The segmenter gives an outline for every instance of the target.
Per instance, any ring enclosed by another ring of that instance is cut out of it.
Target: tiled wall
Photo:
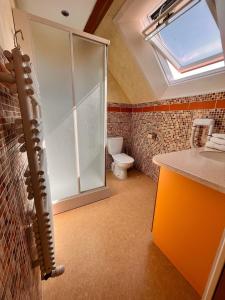
[[[108,105],[108,111],[110,115],[108,122],[108,127],[110,128],[109,135],[113,132],[117,135],[126,135],[126,139],[129,146],[129,152],[135,159],[135,167],[139,170],[150,176],[156,180],[158,177],[158,167],[152,163],[152,157],[157,154],[190,148],[190,142],[189,144],[192,123],[195,118],[212,118],[216,120],[215,132],[225,132],[225,92],[173,99],[152,102],[136,105],[121,106],[114,104],[114,106]],[[126,114],[126,119],[131,122],[125,126],[122,121],[122,127],[120,121],[124,119],[124,114]],[[156,133],[156,139],[148,139],[148,133]],[[124,128],[130,127],[129,134]],[[204,137],[204,131],[200,130]],[[119,128],[119,132],[117,133],[117,128]],[[110,123],[113,118],[114,122]],[[201,142],[198,138],[197,142]]]
[[[32,239],[27,233],[26,228],[30,221],[29,214],[33,207],[32,201],[27,201],[23,174],[27,166],[27,161],[26,154],[22,154],[19,150],[19,145],[17,141],[17,132],[15,124],[15,119],[20,117],[20,112],[17,98],[10,95],[7,89],[0,85],[0,299],[14,300],[18,299],[29,300],[41,299],[40,284],[40,276],[38,268],[33,269],[31,263],[31,253]]]

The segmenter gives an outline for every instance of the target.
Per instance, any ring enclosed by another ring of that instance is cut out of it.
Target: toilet
[[[133,158],[124,153],[120,153],[122,152],[123,141],[123,137],[108,137],[107,147],[108,149],[108,153],[112,156],[113,160],[111,167],[113,173],[117,178],[122,179],[126,179],[127,177],[127,170],[131,167],[133,166],[134,160]]]

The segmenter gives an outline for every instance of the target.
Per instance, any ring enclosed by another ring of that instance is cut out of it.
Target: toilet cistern
[[[113,160],[111,167],[113,173],[117,178],[122,179],[126,179],[127,177],[127,170],[133,166],[134,160],[132,157],[124,153],[120,153],[122,152],[123,142],[123,137],[108,137],[107,142],[108,153],[112,156]]]

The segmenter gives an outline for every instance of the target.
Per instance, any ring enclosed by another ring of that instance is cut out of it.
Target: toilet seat
[[[134,162],[134,158],[133,158],[128,155],[124,153],[122,153],[113,155],[112,156],[114,160],[114,162],[118,163],[122,163],[129,164]]]

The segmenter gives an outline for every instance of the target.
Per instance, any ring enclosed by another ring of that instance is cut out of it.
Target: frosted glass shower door
[[[96,42],[73,35],[74,74],[75,99],[77,119],[78,141],[79,164],[80,172],[80,188],[81,192],[86,191],[100,187],[105,186],[105,87],[105,67],[106,61],[105,56],[106,46],[100,43]]]
[[[71,53],[70,33],[66,31],[33,21],[30,22],[32,36],[33,50],[36,62],[36,68],[40,92],[40,99],[42,106],[42,111],[44,123],[44,137],[46,145],[46,153],[47,159],[49,180],[51,192],[51,197],[52,201],[58,201],[79,193],[76,163],[75,138],[73,107],[74,109],[73,90]]]

